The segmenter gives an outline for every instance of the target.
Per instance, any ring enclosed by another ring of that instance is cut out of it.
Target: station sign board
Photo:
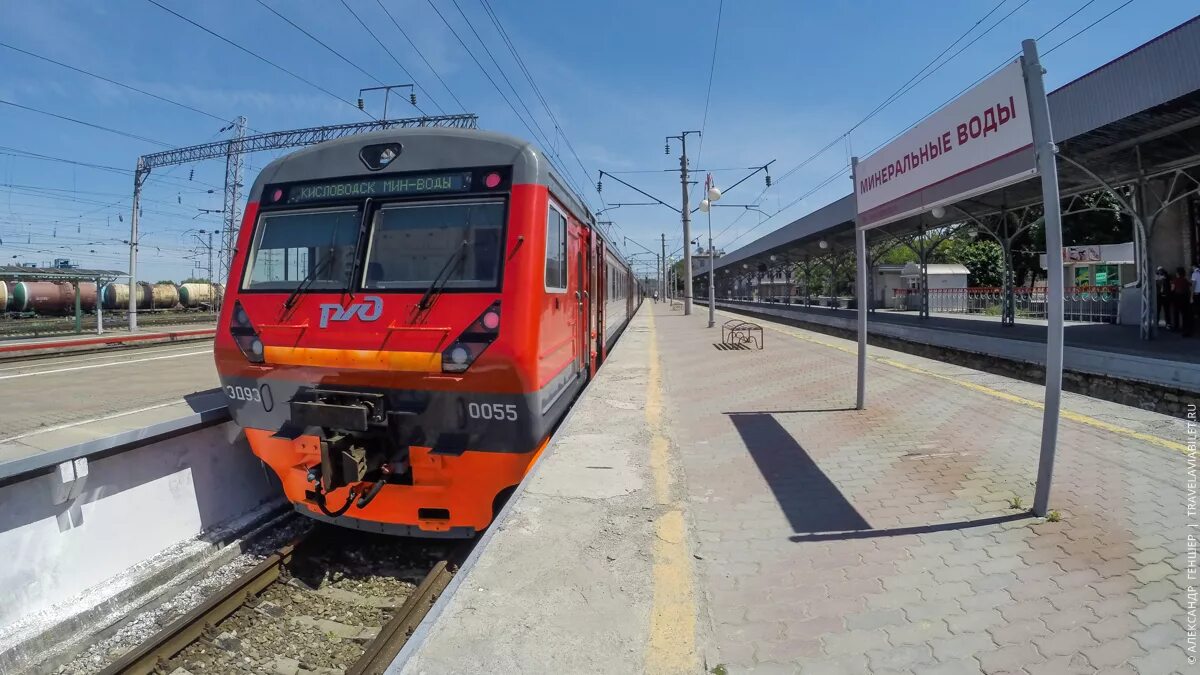
[[[1036,174],[1034,145],[1028,98],[1021,60],[1017,59],[870,156],[858,162],[854,178],[858,228],[872,228],[1024,180]]]
[[[1064,263],[1087,262],[1100,262],[1102,257],[1100,245],[1089,245],[1087,246],[1068,246],[1062,248],[1062,258]]]

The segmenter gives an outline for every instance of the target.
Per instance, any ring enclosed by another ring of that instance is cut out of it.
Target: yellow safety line
[[[670,507],[656,522],[656,535],[653,548],[653,595],[645,667],[646,673],[697,673],[695,642],[696,609],[691,567],[686,536],[686,526],[681,503],[672,500],[670,492],[670,446],[662,428],[662,388],[653,313],[648,312],[648,372],[646,392],[645,418],[651,431],[650,460],[657,504]]]
[[[868,358],[911,373],[929,376],[956,384],[965,388],[1009,402],[1040,410],[1044,409],[1043,403],[975,383],[959,379],[900,362],[890,358],[871,355],[868,351]],[[1189,452],[1187,445],[1153,435],[1106,422],[1087,415],[1067,410],[1061,410],[1060,417],[1101,430],[1139,440],[1154,445],[1186,454]],[[776,327],[768,324],[768,328],[800,340],[820,345],[850,354],[856,354],[858,350],[842,346]]]

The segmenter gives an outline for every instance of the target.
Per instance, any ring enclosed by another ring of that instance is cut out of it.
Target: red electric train
[[[234,420],[244,429],[253,452],[278,474],[288,499],[305,515],[359,529],[402,535],[468,537],[490,524],[498,507],[531,467],[577,394],[602,362],[641,301],[641,292],[628,264],[602,234],[580,200],[557,179],[545,155],[525,141],[488,131],[431,128],[375,132],[323,143],[275,160],[261,172],[249,196],[215,340],[215,360]]]

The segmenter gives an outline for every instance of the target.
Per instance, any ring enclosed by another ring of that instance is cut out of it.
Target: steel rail
[[[456,566],[445,560],[439,560],[396,614],[384,625],[379,634],[368,646],[363,655],[346,671],[346,675],[382,675],[424,618],[454,576]]]
[[[260,593],[280,578],[282,568],[291,561],[304,536],[283,547],[226,587],[219,593],[209,598],[140,645],[100,671],[100,675],[133,674],[140,675],[154,673],[160,664],[175,656],[204,635],[209,629],[230,616],[245,604],[248,599]]]

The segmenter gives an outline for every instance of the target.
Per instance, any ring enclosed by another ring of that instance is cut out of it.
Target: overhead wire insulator
[[[416,106],[417,104],[417,98],[415,92],[411,92],[413,93],[410,93],[410,101],[411,105]]]
[[[770,175],[771,174],[766,174],[765,179],[765,183],[767,188],[773,187],[772,186],[772,179]]]

